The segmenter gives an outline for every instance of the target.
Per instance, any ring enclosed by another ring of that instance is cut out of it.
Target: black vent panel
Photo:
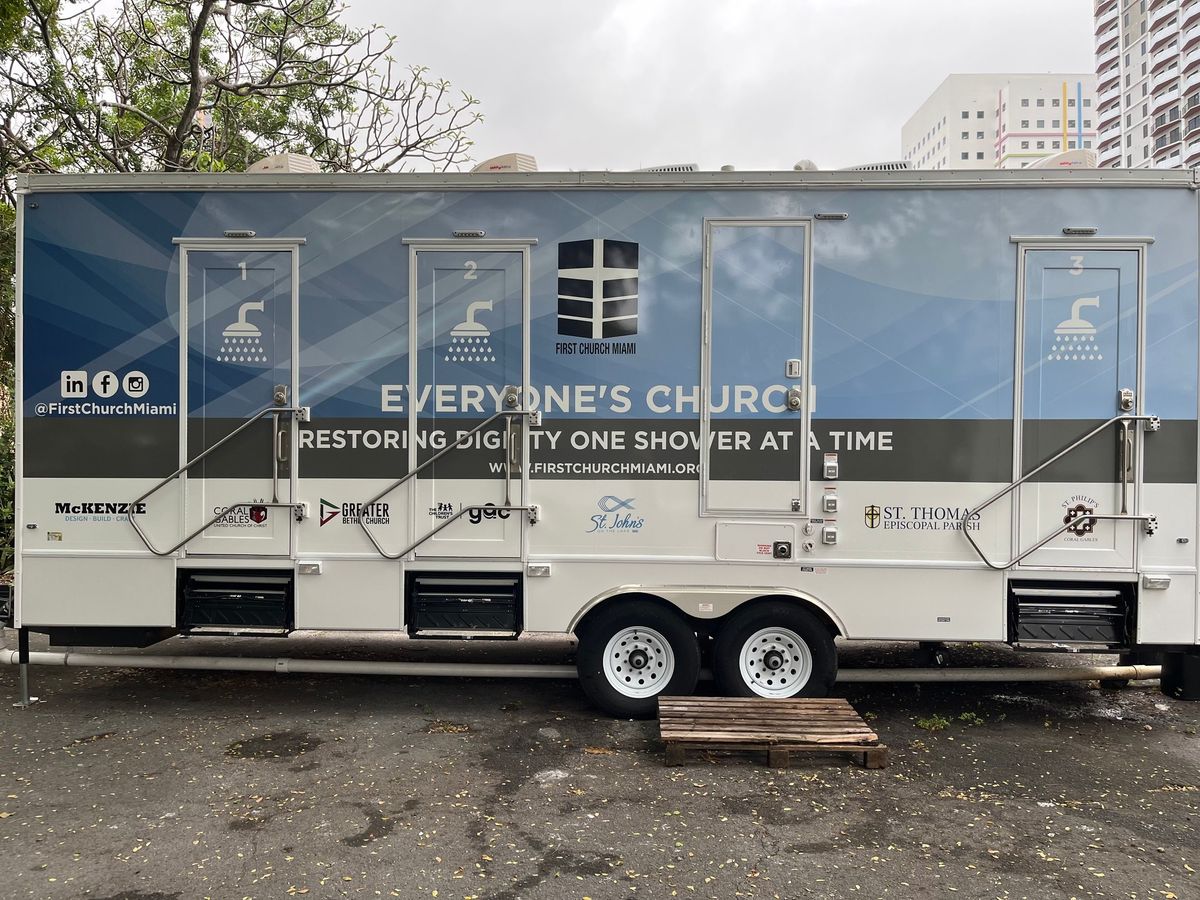
[[[292,571],[201,570],[195,571],[187,570],[180,573],[179,600],[179,621],[181,630],[223,630],[234,632],[244,629],[290,631],[294,623],[294,584]]]
[[[1011,582],[1009,586],[1010,618],[1010,638],[1013,643],[1031,647],[1116,650],[1127,648],[1131,642],[1133,630],[1134,585],[1129,583],[1097,583],[1093,584],[1042,582]]]
[[[474,637],[507,638],[516,637],[520,631],[521,593],[521,575],[505,573],[485,573],[464,575],[457,573],[409,573],[407,581],[408,613],[407,618],[409,634],[413,637]]]

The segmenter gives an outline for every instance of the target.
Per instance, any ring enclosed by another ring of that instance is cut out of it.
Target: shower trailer
[[[775,698],[827,693],[837,676],[836,640],[982,641],[1045,649],[1165,654],[1169,685],[1200,691],[1197,561],[1198,181],[1192,171],[1069,171],[158,175],[26,177],[18,208],[17,555],[12,625],[69,646],[148,646],[174,635],[281,635],[307,631],[385,632],[417,638],[513,640],[527,631],[577,635],[579,679],[590,698],[613,715],[653,715],[658,694],[691,694],[704,661],[726,694]]]

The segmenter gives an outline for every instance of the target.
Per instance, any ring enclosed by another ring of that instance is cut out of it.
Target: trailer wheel
[[[653,604],[628,602],[600,611],[579,636],[577,667],[582,688],[594,704],[611,715],[624,718],[650,718],[656,715],[658,695],[692,695],[699,676],[700,654],[697,638],[689,623],[679,614]]]
[[[714,674],[723,692],[730,696],[780,698],[827,695],[836,680],[837,662],[833,639],[826,627],[807,609],[785,602],[766,602],[749,607],[733,615],[719,631],[714,652]]]

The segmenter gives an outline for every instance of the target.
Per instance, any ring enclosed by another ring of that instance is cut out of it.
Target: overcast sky
[[[350,20],[379,22],[398,37],[397,60],[424,65],[480,99],[485,121],[473,129],[476,161],[515,150],[535,155],[541,170],[628,169],[657,164],[695,162],[707,170],[731,163],[739,169],[784,169],[807,157],[824,169],[900,157],[900,125],[949,73],[980,72],[1087,72],[1093,70],[1093,0],[573,0],[351,0]]]

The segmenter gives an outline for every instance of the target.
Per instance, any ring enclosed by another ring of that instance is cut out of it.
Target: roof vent
[[[669,164],[652,166],[633,170],[637,172],[664,173],[688,173],[701,171],[697,163],[680,163],[678,164]]]
[[[793,165],[793,171],[817,171],[818,167],[816,163],[810,159],[803,159]]]
[[[857,165],[843,168],[839,171],[903,171],[910,170],[912,167],[907,159],[906,160],[890,161]]]
[[[1029,169],[1096,168],[1097,164],[1097,155],[1095,151],[1087,148],[1071,149],[1043,157],[1030,164]]]
[[[536,160],[532,155],[519,153],[510,153],[491,158],[480,163],[471,170],[472,173],[499,173],[522,172],[534,172],[538,171]]]
[[[320,169],[317,163],[312,157],[302,154],[288,152],[267,156],[253,163],[245,169],[247,173],[318,173]]]

